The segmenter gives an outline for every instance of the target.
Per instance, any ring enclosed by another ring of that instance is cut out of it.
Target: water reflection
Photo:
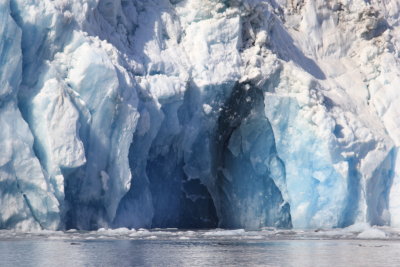
[[[398,255],[400,245],[398,241],[318,240],[291,240],[269,241],[240,241],[226,240],[222,241],[210,240],[183,241],[175,240],[96,240],[74,241],[52,240],[11,240],[9,241],[0,241],[0,266],[5,267],[33,266],[38,267],[56,266],[85,267],[164,266],[283,266],[303,267],[317,266],[321,267],[342,266],[400,266],[400,259]]]

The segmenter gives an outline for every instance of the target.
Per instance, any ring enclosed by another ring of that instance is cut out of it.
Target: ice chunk
[[[387,238],[386,233],[378,229],[372,228],[370,228],[366,230],[357,235],[357,238],[366,239],[378,239]]]

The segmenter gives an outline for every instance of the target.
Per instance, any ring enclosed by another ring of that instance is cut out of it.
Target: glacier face
[[[397,156],[400,139],[397,100],[400,96],[396,87],[400,82],[398,44],[400,2],[393,0],[375,1],[353,0],[312,1],[296,0],[117,0],[0,0],[0,227],[25,231],[35,229],[96,229],[102,227],[260,228],[269,226],[289,228],[344,227],[357,223],[400,226],[400,169]]]

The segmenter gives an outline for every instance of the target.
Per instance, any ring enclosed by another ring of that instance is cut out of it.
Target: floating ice
[[[387,238],[386,233],[378,229],[371,228],[364,231],[357,235],[357,238],[368,239],[382,239]]]

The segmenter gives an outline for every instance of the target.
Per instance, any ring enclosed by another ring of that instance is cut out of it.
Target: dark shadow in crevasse
[[[193,117],[199,114],[195,111],[199,108],[193,102],[193,94],[197,93],[189,85],[183,100],[173,101],[166,101],[161,108],[164,118],[157,135],[152,144],[147,162],[146,172],[149,179],[149,187],[151,192],[154,212],[154,216],[152,220],[152,227],[163,228],[171,227],[182,228],[215,228],[218,224],[218,220],[213,200],[206,186],[201,183],[200,178],[193,178],[189,179],[184,170],[185,162],[183,149],[184,145],[183,142],[186,128]],[[179,126],[179,131],[171,130],[171,121],[175,121]]]
[[[114,227],[177,228],[214,228],[219,224],[213,201],[207,188],[197,179],[189,179],[184,171],[185,162],[182,150],[182,141],[185,129],[193,117],[199,114],[193,110],[200,108],[192,102],[194,88],[188,88],[183,99],[168,99],[163,101],[161,109],[149,99],[144,99],[139,106],[142,120],[146,118],[151,122],[151,127],[145,134],[135,133],[129,153],[129,161],[132,174],[132,181],[131,188],[121,201],[113,225]],[[171,130],[170,121],[176,122],[178,126],[175,130]]]
[[[264,97],[262,91],[253,85],[237,83],[222,110],[219,117],[214,146],[213,169],[216,177],[218,214],[220,222],[219,226],[225,228],[235,228],[258,229],[265,227],[292,228],[289,204],[283,199],[282,194],[275,181],[285,182],[285,167],[283,162],[277,155],[275,144],[275,138],[270,124],[264,113]]]

